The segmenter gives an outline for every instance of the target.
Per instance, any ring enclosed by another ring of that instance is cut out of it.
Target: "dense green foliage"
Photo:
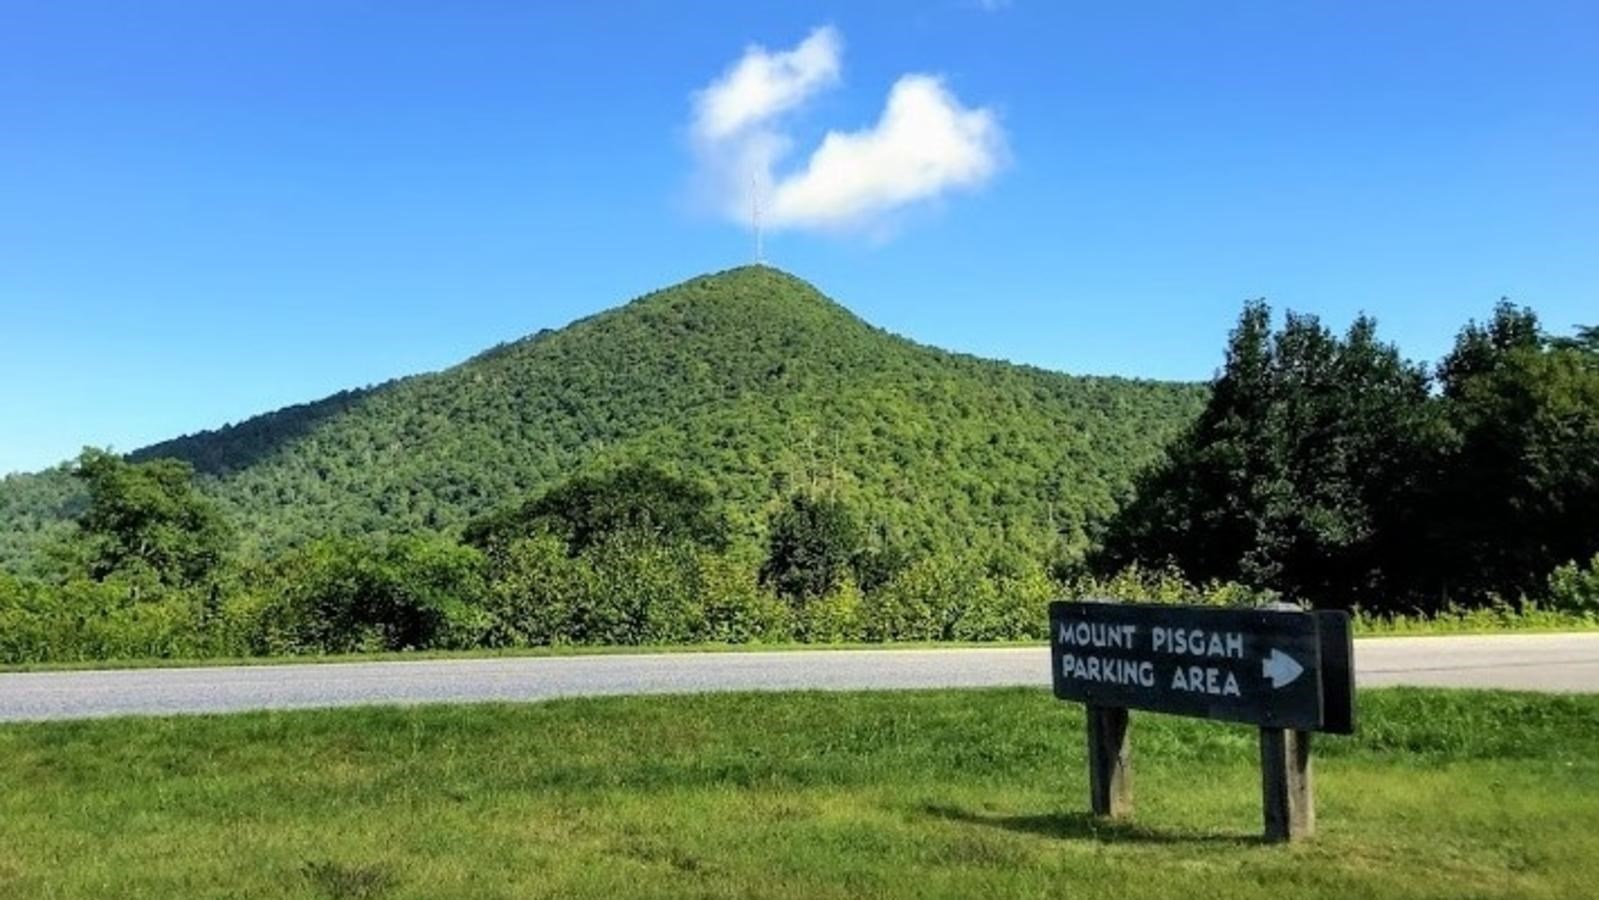
[[[42,472],[10,474],[0,478],[0,571],[22,571],[29,567],[40,550],[60,540],[71,531],[72,521],[86,502],[84,486],[72,477],[69,463]]]
[[[437,539],[402,537],[375,544],[347,539],[324,539],[285,554],[264,570],[245,573],[238,601],[223,608],[232,620],[232,636],[245,642],[239,651],[266,654],[465,647],[477,644],[484,579],[481,557],[469,548]]]
[[[1440,368],[1441,408],[1449,431],[1437,469],[1438,489],[1423,498],[1432,530],[1426,588],[1436,584],[1455,595],[1490,590],[1508,596],[1537,593],[1553,565],[1587,559],[1599,550],[1599,331],[1580,328],[1576,338],[1552,339],[1542,331],[1532,311],[1502,306],[1488,326],[1468,326]]]
[[[727,547],[727,524],[710,490],[701,484],[667,474],[649,464],[630,464],[610,473],[577,476],[516,507],[490,513],[469,523],[464,532],[467,543],[486,548],[547,531],[559,536],[574,555],[623,532],[639,532],[657,541],[689,541],[718,550]]]
[[[1400,360],[1396,349],[1376,342],[1374,322],[1358,319],[1343,340],[1338,339],[1312,317],[1290,314],[1280,333],[1272,334],[1269,308],[1258,301],[1247,306],[1229,342],[1225,366],[1199,419],[1170,449],[1167,461],[1144,479],[1133,502],[1115,518],[1103,551],[1102,568],[1115,569],[1134,561],[1177,565],[1194,579],[1237,579],[1277,590],[1290,597],[1354,601],[1385,597],[1395,587],[1387,578],[1395,552],[1385,518],[1397,508],[1392,500],[1409,487],[1410,467],[1427,440],[1429,399],[1426,371]]]
[[[775,514],[769,531],[767,556],[759,572],[761,582],[773,588],[779,596],[796,601],[822,597],[836,590],[844,582],[862,551],[863,535],[859,524],[846,505],[836,497],[799,493],[790,498]]]
[[[1552,608],[1564,612],[1599,617],[1599,552],[1584,566],[1580,566],[1574,561],[1559,567],[1550,575],[1548,586],[1549,603]]]
[[[399,536],[377,539],[323,538],[262,561],[215,559],[215,512],[190,488],[186,466],[168,460],[134,463],[88,450],[76,468],[91,492],[73,536],[49,554],[50,574],[18,578],[0,573],[0,662],[19,663],[152,657],[167,658],[585,645],[781,642],[1002,640],[1043,637],[1046,603],[1064,591],[1162,601],[1244,603],[1256,597],[1233,586],[1188,587],[1169,574],[1130,569],[1105,583],[1079,578],[1066,585],[1052,579],[1042,560],[1016,551],[948,550],[901,558],[869,545],[850,510],[837,498],[795,494],[776,513],[768,556],[761,564],[720,543],[722,512],[695,486],[639,467],[574,479],[469,529],[477,544],[446,536]],[[639,483],[652,486],[618,507],[611,502]],[[130,544],[160,552],[104,552]],[[685,530],[656,527],[671,521],[695,525]],[[591,515],[621,509],[626,515]]]
[[[1204,395],[1200,386],[1069,376],[933,350],[873,328],[796,278],[763,266],[697,278],[571,325],[496,348],[445,372],[409,378],[138,451],[136,460],[170,456],[190,462],[239,535],[244,554],[259,557],[322,537],[454,532],[475,517],[539,493],[578,474],[644,461],[712,487],[727,512],[734,542],[759,549],[770,512],[796,490],[829,485],[848,501],[868,528],[889,530],[906,547],[1025,546],[1041,554],[1082,555],[1088,530],[1111,513],[1130,480],[1198,410]],[[36,483],[59,475],[8,480],[0,489],[0,566],[19,569],[24,546],[82,499],[69,485]]]
[[[212,503],[198,495],[191,484],[192,468],[179,460],[161,459],[136,465],[103,451],[85,450],[72,474],[88,484],[89,503],[77,519],[81,533],[81,548],[89,575],[100,581],[114,574],[147,574],[170,586],[191,586],[206,583],[218,570],[230,548],[232,535]]]
[[[1599,550],[1599,344],[1590,328],[1575,339],[1550,339],[1530,311],[1502,303],[1489,326],[1468,325],[1433,379],[1426,368],[1401,359],[1396,348],[1376,341],[1374,322],[1359,318],[1341,340],[1311,317],[1291,315],[1275,334],[1265,304],[1249,304],[1229,342],[1226,362],[1203,414],[1169,449],[1166,460],[1141,478],[1135,498],[1114,518],[1095,562],[1109,572],[1133,562],[1176,566],[1193,580],[1234,580],[1314,604],[1386,610],[1431,609],[1540,596],[1551,569]]]
[[[561,519],[533,518],[476,546],[445,536],[398,536],[380,539],[322,538],[262,562],[231,561],[197,570],[185,566],[188,555],[128,556],[105,567],[97,510],[121,503],[125,513],[118,521],[149,522],[155,513],[184,503],[199,507],[193,531],[162,535],[166,546],[205,545],[211,518],[185,482],[160,482],[181,469],[168,462],[129,463],[90,451],[82,468],[110,469],[89,480],[91,496],[73,537],[47,556],[51,575],[18,578],[0,572],[0,663],[34,663],[90,660],[655,644],[1035,640],[1043,638],[1046,602],[1064,594],[1169,603],[1253,605],[1264,599],[1257,591],[1234,583],[1191,584],[1174,571],[1128,567],[1107,580],[1079,574],[1063,582],[1037,558],[1020,552],[953,550],[883,561],[838,500],[796,494],[776,516],[769,557],[761,564],[693,537],[648,527],[683,509],[676,490],[651,494],[662,508],[633,507],[634,514],[576,538]],[[1566,566],[1549,578],[1554,607],[1534,614],[1502,607],[1450,614],[1457,628],[1586,626],[1596,620],[1593,571]],[[605,497],[640,474],[623,469],[609,478],[583,478],[582,491],[563,484],[517,508],[562,509],[550,498]],[[1414,621],[1361,619],[1367,630],[1416,630]],[[719,509],[698,509],[690,521],[718,522]],[[162,485],[142,496],[121,489],[126,484]]]

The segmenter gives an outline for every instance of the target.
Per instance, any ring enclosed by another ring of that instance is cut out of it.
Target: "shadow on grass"
[[[397,877],[391,869],[384,865],[349,865],[328,861],[312,861],[306,863],[301,871],[308,883],[320,896],[335,900],[377,900],[388,895],[397,883]]]
[[[990,827],[1051,838],[1116,843],[1163,845],[1192,844],[1250,846],[1263,842],[1260,836],[1191,831],[1157,830],[1130,822],[1107,820],[1082,812],[1072,812],[1030,815],[1004,815],[990,814],[949,806],[929,804],[923,807],[923,812],[934,817],[953,822]]]

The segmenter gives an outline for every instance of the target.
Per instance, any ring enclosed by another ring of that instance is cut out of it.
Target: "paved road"
[[[0,674],[0,720],[75,718],[131,714],[200,713],[372,704],[534,700],[580,695],[701,692],[722,690],[867,689],[1046,685],[1049,656],[1044,648],[982,648],[978,649],[800,651],[486,659]],[[1357,679],[1363,686],[1400,684],[1599,692],[1599,634],[1474,637],[1388,638],[1356,642]]]

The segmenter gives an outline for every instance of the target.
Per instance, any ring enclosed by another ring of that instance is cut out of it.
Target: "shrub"
[[[704,613],[700,598],[695,596],[695,556],[691,548],[685,544],[664,545],[636,531],[610,537],[581,556],[580,561],[592,568],[592,577],[580,600],[574,597],[573,640],[580,643],[611,644],[681,643],[704,631]]]
[[[1059,587],[1048,576],[1043,565],[1028,559],[1022,565],[988,573],[982,588],[972,597],[965,613],[957,620],[953,635],[954,639],[971,641],[1012,640],[1046,637],[1048,628],[1048,603],[1060,596]]]
[[[562,537],[571,555],[577,555],[622,533],[642,534],[662,543],[686,542],[723,550],[728,542],[728,525],[710,490],[698,482],[674,476],[648,464],[634,463],[604,474],[578,475],[516,508],[504,510],[473,520],[464,531],[465,541],[476,546],[487,548],[546,531]]]
[[[1135,563],[1127,566],[1108,577],[1079,576],[1066,583],[1066,596],[1073,598],[1100,598],[1131,602],[1239,607],[1259,606],[1280,599],[1274,592],[1250,587],[1236,582],[1212,581],[1199,585],[1188,583],[1176,568],[1154,569],[1144,568]]]
[[[51,585],[0,577],[0,660],[7,663],[189,657],[224,654],[233,649],[217,641],[212,626],[214,612],[211,594],[198,590],[163,589],[148,579],[135,584],[120,576],[98,581],[82,577]]]
[[[833,589],[820,597],[809,597],[796,601],[792,606],[794,639],[808,643],[828,643],[855,640],[859,639],[864,598],[852,577],[846,574],[840,577]]]
[[[1555,611],[1599,617],[1599,554],[1595,554],[1584,569],[1573,561],[1556,568],[1547,579],[1548,589],[1548,606]]]
[[[547,533],[541,533],[496,549],[490,556],[488,582],[485,593],[485,610],[490,620],[483,637],[487,646],[538,646],[570,643],[574,640],[572,619],[574,604],[589,594],[589,569],[583,562],[569,558],[564,540]]]
[[[795,603],[828,595],[840,587],[845,579],[853,577],[852,570],[863,547],[863,532],[853,513],[842,501],[834,497],[800,493],[791,497],[771,518],[767,557],[760,569],[760,582],[774,589],[779,596]]]
[[[974,589],[973,581],[954,557],[937,555],[918,560],[897,574],[888,584],[868,597],[863,608],[863,634],[866,639],[875,641],[912,640],[948,640],[954,638],[955,626],[962,613],[960,606],[963,596],[969,597]]]
[[[484,557],[475,549],[438,538],[405,537],[375,545],[346,539],[326,539],[278,560],[263,588],[282,593],[282,603],[266,601],[260,609],[263,643],[279,643],[289,652],[343,652],[461,647],[474,645],[484,624],[479,611],[483,588]]]
[[[864,613],[863,632],[867,640],[976,641],[1018,639],[1045,635],[1047,628],[1047,603],[1059,593],[1040,562],[1014,554],[963,557],[941,554],[921,559],[904,569],[881,590],[867,597]]]
[[[718,554],[700,553],[697,557],[697,595],[703,604],[702,627],[695,640],[722,643],[740,643],[787,640],[792,633],[793,620],[790,608],[769,591],[760,587],[751,567]]]

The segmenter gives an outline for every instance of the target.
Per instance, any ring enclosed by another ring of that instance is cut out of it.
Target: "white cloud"
[[[880,121],[872,128],[850,133],[829,132],[801,170],[779,180],[771,189],[771,218],[774,226],[836,228],[861,223],[901,206],[957,188],[974,188],[986,182],[997,170],[1004,151],[1003,134],[989,109],[966,109],[935,77],[907,74],[894,83]]]
[[[935,75],[906,74],[894,82],[878,122],[855,132],[829,131],[801,164],[781,166],[794,146],[785,121],[819,90],[839,82],[841,38],[833,28],[818,28],[793,50],[773,53],[754,45],[721,77],[694,96],[695,112],[692,130],[701,169],[700,182],[714,208],[729,219],[746,224],[751,220],[754,195],[761,198],[763,224],[770,229],[852,230],[877,228],[895,212],[954,190],[979,188],[995,175],[1006,156],[1005,137],[994,113],[986,108],[967,108]]]
[[[794,50],[773,53],[758,45],[748,46],[742,58],[719,79],[696,95],[696,133],[702,140],[713,141],[725,140],[800,104],[817,90],[838,82],[842,41],[837,31],[831,27],[816,28]]]

